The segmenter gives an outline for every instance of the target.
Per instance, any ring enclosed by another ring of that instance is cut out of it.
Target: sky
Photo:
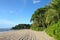
[[[18,24],[31,24],[30,20],[32,15],[36,9],[43,7],[48,4],[49,4],[50,0],[0,0],[0,28],[10,28]]]

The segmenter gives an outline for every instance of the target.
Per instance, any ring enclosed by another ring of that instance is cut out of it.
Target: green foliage
[[[57,22],[60,18],[60,0],[51,0],[50,4],[46,6],[43,8],[38,8],[34,13],[31,18],[32,23],[33,21],[32,25],[35,25],[32,27],[36,27],[34,26],[39,27],[42,25],[42,27],[47,27],[45,28],[49,27],[52,23],[57,23]]]
[[[50,24],[50,26],[46,29],[46,31],[50,36],[52,36],[58,40],[60,40],[60,20],[59,19],[60,19],[60,0],[52,0],[52,2],[50,3],[51,8],[54,9],[52,10],[53,11],[53,10],[57,10],[54,13],[56,13],[57,16],[58,18],[55,17],[55,19],[53,19],[53,22],[54,20],[57,19],[58,23],[52,23],[52,24]],[[52,18],[52,17],[51,17]],[[59,21],[58,20],[59,20]]]
[[[59,16],[60,19],[60,0],[52,0],[50,4],[52,4],[50,6],[58,12]]]
[[[42,31],[46,28],[42,27],[31,27],[32,30],[38,31]]]
[[[57,22],[59,23],[51,24],[50,27],[47,28],[46,31],[49,35],[57,39],[58,40],[60,40],[60,20]]]
[[[32,25],[28,24],[19,24],[14,27],[11,28],[13,29],[30,29],[30,26]]]
[[[32,29],[37,30],[41,30],[39,29],[43,30],[45,26],[45,16],[46,8],[38,8],[34,13],[31,18],[32,23],[33,21],[32,28]],[[33,27],[34,27],[34,28],[33,29]]]
[[[50,25],[52,22],[57,22],[58,20],[58,15],[57,11],[51,8],[47,10],[45,14],[46,18],[46,23]]]
[[[42,31],[44,28],[45,27],[46,28],[51,24],[54,22],[55,24],[57,22],[59,18],[58,19],[58,14],[56,10],[53,9],[48,6],[45,8],[40,8],[35,11],[31,18],[31,21],[33,21],[32,27],[36,27],[34,26],[38,27],[42,27]]]
[[[46,29],[46,32],[51,36],[57,39],[58,40],[60,40],[60,0],[51,0],[50,4],[46,6],[43,8],[38,8],[34,13],[31,18],[32,23],[33,21],[31,28],[31,29],[39,31],[39,30],[43,31],[42,30]]]

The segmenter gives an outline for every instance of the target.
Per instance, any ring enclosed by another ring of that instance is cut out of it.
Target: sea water
[[[10,31],[9,30],[11,29],[5,28],[0,28],[0,32]]]

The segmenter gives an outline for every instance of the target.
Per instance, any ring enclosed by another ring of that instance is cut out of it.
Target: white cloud
[[[33,4],[36,4],[42,2],[39,0],[33,0]]]
[[[16,25],[16,23],[6,20],[0,20],[0,28],[10,28]]]

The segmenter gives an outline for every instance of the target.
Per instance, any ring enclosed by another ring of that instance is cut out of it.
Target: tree
[[[57,11],[49,5],[47,6],[44,7],[46,8],[38,8],[34,13],[32,16],[31,21],[33,21],[33,24],[32,25],[36,24],[35,25],[35,26],[40,27],[40,26],[44,27],[48,27],[50,24],[55,23],[58,21],[59,17],[59,15]]]
[[[14,27],[11,28],[13,29],[30,29],[30,26],[32,25],[28,24],[19,24]]]
[[[50,8],[46,11],[45,15],[46,19],[46,22],[47,26],[54,22],[55,24],[58,20],[58,12],[55,10],[51,8]]]
[[[31,18],[32,23],[33,21],[32,26],[35,27],[47,27],[45,28],[49,27],[52,23],[57,23],[57,22],[60,18],[60,0],[52,0],[50,4],[45,6],[44,8],[38,8],[34,13]]]
[[[60,20],[60,0],[52,0],[50,4],[50,6],[58,12],[59,18]]]
[[[45,27],[45,16],[46,8],[38,8],[34,13],[31,18],[31,22],[32,20],[33,22],[32,26],[33,25],[35,24],[36,27],[41,27],[42,24],[42,27]]]

